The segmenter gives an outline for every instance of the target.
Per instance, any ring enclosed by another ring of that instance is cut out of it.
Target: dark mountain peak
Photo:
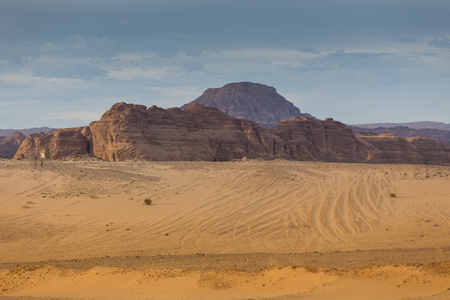
[[[248,82],[239,82],[235,83],[230,83],[220,88],[210,88],[204,91],[202,95],[190,103],[197,103],[207,107],[214,107],[227,114],[236,118],[251,120],[256,122],[260,125],[267,128],[272,128],[282,120],[297,116],[304,116],[313,117],[307,114],[302,114],[300,110],[278,93],[275,88],[263,84]],[[185,104],[182,108],[186,107]]]

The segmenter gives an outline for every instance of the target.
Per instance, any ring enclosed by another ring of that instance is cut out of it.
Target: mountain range
[[[361,124],[353,124],[352,126],[363,128],[371,129],[382,128],[405,127],[418,130],[423,129],[428,129],[449,130],[450,132],[450,124],[447,124],[442,122],[420,121],[422,122],[418,122],[396,123],[383,123]]]
[[[450,164],[450,147],[446,147],[432,139],[424,137],[415,137],[405,138],[389,133],[359,132],[353,131],[346,125],[331,118],[321,121],[307,114],[302,116],[299,109],[277,93],[274,88],[259,84],[244,82],[230,84],[218,89],[208,89],[197,99],[180,108],[165,109],[154,106],[148,108],[143,105],[116,103],[98,120],[84,127],[59,129],[49,133],[30,134],[21,144],[14,156],[17,159],[28,158],[34,149],[45,149],[47,157],[53,159],[63,158],[72,155],[82,155],[89,154],[108,161],[120,161],[130,159],[169,160],[191,160],[224,161],[246,158],[279,159],[345,162]],[[203,106],[197,102],[205,104],[212,103],[220,108]],[[251,116],[254,120],[244,119]],[[279,119],[278,124],[273,125]]]

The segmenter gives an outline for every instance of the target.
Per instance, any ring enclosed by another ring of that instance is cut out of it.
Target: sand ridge
[[[221,163],[201,162],[163,162],[131,161],[112,163],[92,159],[76,161],[48,161],[44,167],[35,166],[26,161],[0,160],[0,262],[4,270],[11,270],[14,266],[40,262],[45,266],[57,261],[56,267],[79,272],[97,268],[127,268],[140,274],[151,267],[157,257],[175,257],[173,264],[156,264],[162,270],[179,266],[190,272],[202,272],[210,270],[234,272],[241,268],[246,272],[261,272],[266,268],[289,268],[297,263],[342,270],[346,270],[367,265],[405,263],[421,269],[420,264],[445,263],[449,247],[450,225],[450,167],[414,165],[383,165],[247,160]],[[205,261],[204,268],[191,269],[185,257],[203,256],[211,260],[216,255],[232,255],[213,264]],[[252,260],[252,255],[261,259],[256,269],[244,262]],[[150,258],[147,265],[138,263],[137,257]],[[143,204],[144,198],[151,198],[153,202],[149,207]],[[332,265],[336,259],[349,263],[340,265]],[[81,261],[92,261],[81,269]],[[314,259],[312,255],[319,255],[328,259]],[[303,260],[294,257],[303,253]],[[289,258],[282,259],[276,255],[285,255]],[[74,263],[64,265],[64,261]]]

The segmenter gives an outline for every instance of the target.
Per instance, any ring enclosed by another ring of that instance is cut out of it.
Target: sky
[[[435,121],[450,123],[450,1],[443,0],[146,0],[0,0],[0,129],[18,129],[47,126],[56,128],[82,126],[96,120],[117,101],[165,108],[178,107],[199,97],[205,89],[220,87],[231,82],[248,81],[274,86],[279,93],[301,110],[321,119],[330,117],[348,124],[391,122]]]

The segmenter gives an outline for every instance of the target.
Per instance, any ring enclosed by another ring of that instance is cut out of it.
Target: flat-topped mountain
[[[300,110],[278,93],[275,88],[262,84],[247,82],[240,82],[236,83],[230,83],[220,88],[210,88],[204,91],[202,95],[190,103],[197,103],[207,107],[214,107],[231,116],[240,119],[251,120],[266,128],[273,128],[282,120],[297,116],[304,116],[314,118],[308,114],[302,114]],[[187,106],[185,104],[182,109]]]
[[[274,129],[265,129],[253,121],[234,118],[214,108],[206,107],[196,103],[191,103],[182,110],[178,108],[164,109],[154,106],[148,108],[142,105],[127,104],[122,102],[114,104],[111,109],[104,113],[100,120],[92,123],[87,127],[60,129],[52,133],[31,135],[24,141],[15,155],[16,159],[26,158],[32,149],[37,147],[45,149],[49,158],[59,158],[75,154],[91,154],[108,161],[120,161],[130,159],[145,159],[163,161],[197,160],[214,161],[225,161],[244,158],[283,159],[317,161],[350,162],[396,163],[450,164],[450,149],[430,139],[422,138],[406,139],[393,135],[360,134],[356,136],[350,128],[343,124],[330,118],[323,121],[298,116],[281,121]]]

